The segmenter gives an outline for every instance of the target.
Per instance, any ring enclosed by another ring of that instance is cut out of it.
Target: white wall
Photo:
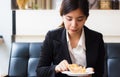
[[[1,0],[0,5],[0,35],[4,36],[3,37],[4,42],[1,44],[0,45],[0,75],[2,75],[7,74],[8,70],[9,55],[11,45],[11,41],[12,27],[12,17],[11,10],[10,6],[11,8],[10,2],[11,4],[11,0]]]
[[[53,29],[57,27],[58,27],[58,26],[61,22],[61,16],[60,18],[59,14],[57,10],[25,10],[27,11],[21,10],[17,10],[16,13],[16,35],[45,35],[48,30]]]
[[[34,41],[36,41],[36,39],[34,40],[34,38],[31,37],[33,37],[35,37],[39,39],[40,39],[40,38],[39,34],[40,35],[44,36],[48,30],[54,29],[55,28],[59,26],[62,21],[61,17],[59,15],[59,11],[57,10],[25,10],[27,11],[21,10],[17,10],[16,13],[16,27],[17,33],[16,31],[17,37],[17,41],[21,41],[20,40],[24,41],[29,40],[30,42],[31,40]],[[94,30],[101,32],[104,36],[105,43],[106,42],[120,42],[120,21],[119,23],[120,17],[120,10],[90,10],[90,16],[89,16],[87,21],[86,24],[88,27]],[[33,38],[32,39],[28,40],[26,39],[29,37]]]
[[[86,24],[88,27],[98,31],[104,34],[104,36],[120,36],[120,10],[91,10],[90,12],[90,16],[89,16],[87,21]]]

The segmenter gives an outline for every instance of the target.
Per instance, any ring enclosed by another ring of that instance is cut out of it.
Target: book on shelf
[[[37,9],[38,5],[37,7],[37,0],[29,0],[28,3],[27,7],[29,8],[27,9]]]
[[[46,9],[52,9],[52,0],[46,0]]]
[[[37,1],[38,9],[52,9],[52,0],[39,0]]]
[[[112,9],[119,9],[120,3],[119,5],[120,1],[118,0],[112,0],[112,1],[111,5]]]
[[[111,0],[100,0],[100,9],[106,9],[104,10],[108,9],[107,10],[113,9],[111,7]]]
[[[46,0],[41,0],[41,9],[46,9]]]

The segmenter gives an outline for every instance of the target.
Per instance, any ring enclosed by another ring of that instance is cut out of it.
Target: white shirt
[[[85,40],[84,27],[82,30],[82,33],[78,43],[77,47],[72,49],[71,45],[70,44],[68,33],[66,30],[66,32],[67,42],[70,55],[72,62],[73,63],[77,63],[75,64],[81,65],[86,67],[87,63],[86,62],[86,53]]]

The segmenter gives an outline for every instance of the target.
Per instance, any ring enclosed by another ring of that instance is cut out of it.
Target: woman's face
[[[65,27],[69,34],[72,35],[80,34],[82,30],[82,28],[84,25],[87,18],[80,9],[75,9],[77,10],[72,11],[67,14],[62,16]]]

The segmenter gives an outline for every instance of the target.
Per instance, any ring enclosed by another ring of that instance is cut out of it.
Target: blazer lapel
[[[72,63],[69,52],[67,43],[66,34],[66,30],[64,29],[62,33],[62,39],[61,40],[64,51],[64,53],[66,57],[66,60],[69,61],[67,62],[71,64]]]
[[[57,54],[57,60],[56,58],[57,62],[55,63],[58,63],[62,60],[64,59],[68,61],[68,63],[72,64],[70,63],[72,63],[69,52],[67,44],[66,35],[66,31],[63,27],[63,29],[60,30],[62,30],[62,34],[58,35],[61,36],[59,39],[55,40],[53,40],[54,47],[55,49],[55,53],[54,51],[55,57]]]

